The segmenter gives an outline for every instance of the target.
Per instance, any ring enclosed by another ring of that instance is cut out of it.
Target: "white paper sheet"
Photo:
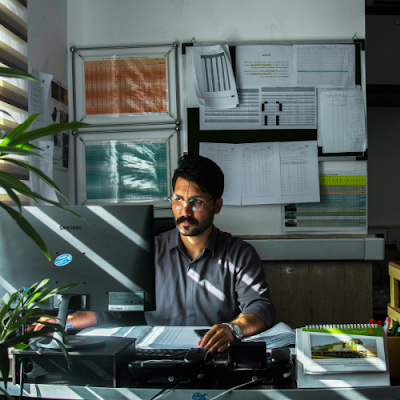
[[[282,190],[282,195],[283,203],[302,202],[320,202],[319,177],[317,141],[299,141],[297,142],[280,142],[280,150],[279,148],[281,170]],[[294,199],[301,199],[300,201]]]
[[[296,340],[295,332],[293,329],[283,322],[280,322],[271,328],[259,334],[248,337],[242,340],[246,342],[257,341],[264,341],[267,345],[267,350],[269,349],[287,346],[290,345],[295,344]]]
[[[38,153],[46,159],[31,156],[30,164],[38,168],[46,175],[51,179],[53,179],[53,164],[54,142],[38,140],[38,141],[31,142],[40,148],[44,151]],[[34,174],[30,172],[30,183],[32,191],[41,195],[50,200],[59,202],[55,190],[49,186],[43,181]],[[39,205],[48,205],[50,204],[39,199]]]
[[[239,102],[239,106],[234,109],[220,109],[200,106],[200,130],[220,130],[267,129],[315,129],[317,126],[317,104],[316,89],[313,87],[282,87],[278,88],[272,87],[260,87],[262,88],[238,89]]]
[[[233,72],[228,45],[213,45],[211,46],[194,46],[192,50],[193,62],[193,69],[195,89],[200,105],[216,108],[235,108],[238,104],[238,98],[235,79]]]
[[[331,91],[325,90],[320,91],[319,96],[319,104],[318,141],[322,146],[323,153],[361,152],[365,151],[367,142],[366,135],[365,113],[363,97],[362,91],[358,89],[349,89],[345,90],[335,90]]]
[[[135,345],[137,348],[148,349],[188,349],[198,347],[198,342],[201,338],[195,333],[195,329],[208,329],[211,327],[201,326],[148,326],[144,325],[142,326],[122,327],[102,328],[100,329],[95,327],[86,329],[77,334],[80,336],[93,336],[116,337],[138,338]]]
[[[327,44],[323,45],[295,45],[294,50],[296,70],[296,86],[302,86],[327,87],[355,87],[355,47],[353,44],[349,45],[343,44]]]
[[[246,88],[270,86],[277,87],[295,84],[294,49],[293,45],[250,45],[246,46],[236,46],[236,75],[238,88]]]
[[[136,347],[143,348],[181,349],[198,347],[199,336],[195,333],[195,329],[208,329],[211,327],[205,326],[157,326],[155,327],[143,325],[133,326],[102,328],[95,327],[87,328],[78,333],[77,336],[123,337],[132,338],[137,338]],[[268,349],[295,344],[295,333],[289,326],[282,322],[280,322],[270,329],[253,336],[248,337],[243,341],[265,341]]]
[[[243,165],[242,164],[242,152],[241,145],[236,144],[212,143],[201,142],[199,146],[200,154],[205,155],[219,165],[223,172],[225,177],[225,189],[222,197],[224,205],[241,205],[241,186]]]
[[[49,74],[42,73],[29,70],[29,73],[35,77],[43,82],[43,85],[34,81],[29,81],[29,96],[28,101],[29,111],[29,115],[37,114],[41,114],[35,120],[31,126],[31,129],[38,129],[43,127],[47,125],[48,117],[47,107],[50,88],[53,76]]]
[[[266,142],[264,143],[251,143],[242,145],[243,168],[242,187],[242,205],[271,204],[277,204],[282,202],[280,163],[279,154],[279,142]]]
[[[280,204],[290,202],[319,202],[318,150],[316,141],[303,141],[301,142],[270,142],[237,144],[215,143],[200,143],[200,155],[210,158],[219,165],[225,176],[225,191],[223,196],[224,204],[232,205]],[[243,174],[238,174],[241,169]]]

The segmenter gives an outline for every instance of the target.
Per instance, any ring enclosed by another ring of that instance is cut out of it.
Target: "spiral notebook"
[[[329,387],[386,386],[390,385],[390,379],[387,359],[386,338],[385,333],[381,326],[366,324],[350,324],[348,325],[317,325],[307,326],[296,330],[297,375],[298,387]]]

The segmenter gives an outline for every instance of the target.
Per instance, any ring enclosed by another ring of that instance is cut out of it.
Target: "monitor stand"
[[[72,335],[67,337],[58,331],[54,333],[52,338],[50,337],[42,338],[36,341],[35,345],[43,349],[61,350],[59,342],[63,343],[65,348],[68,350],[83,350],[95,347],[100,347],[105,345],[106,338],[102,337],[94,337],[78,336]],[[74,295],[70,295],[62,294],[57,319],[57,323],[65,329],[67,319],[70,300]]]

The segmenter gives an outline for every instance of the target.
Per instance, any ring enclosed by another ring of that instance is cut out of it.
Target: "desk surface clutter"
[[[214,355],[202,349],[196,349],[199,338],[194,327],[152,327],[146,326],[103,328],[92,328],[79,332],[81,336],[104,336],[106,345],[101,348],[84,351],[69,351],[73,362],[71,370],[67,372],[64,357],[61,353],[29,350],[14,352],[14,382],[8,389],[14,396],[19,387],[19,361],[23,358],[31,359],[25,374],[24,391],[31,397],[59,399],[125,399],[135,395],[139,398],[151,398],[161,392],[166,394],[173,389],[175,398],[193,398],[194,393],[210,399],[228,392],[233,400],[246,393],[251,393],[252,399],[265,398],[263,392],[268,391],[268,398],[278,398],[289,390],[291,399],[317,396],[332,399],[342,391],[370,399],[390,399],[398,388],[391,386],[387,361],[386,337],[383,328],[376,325],[355,326],[315,326],[293,330],[284,323],[279,323],[271,329],[240,342],[232,342],[227,352]],[[289,348],[296,340],[297,356]],[[335,371],[327,375],[326,370]],[[344,363],[342,356],[346,354]]]

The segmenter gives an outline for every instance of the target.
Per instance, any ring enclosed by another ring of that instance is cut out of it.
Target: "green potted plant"
[[[0,311],[0,371],[4,384],[4,389],[0,387],[0,391],[9,399],[13,399],[7,392],[7,384],[9,372],[9,364],[8,351],[11,347],[22,349],[26,347],[29,339],[36,337],[43,337],[58,331],[64,332],[60,324],[46,324],[46,327],[38,332],[32,332],[16,335],[24,324],[33,317],[37,319],[44,315],[39,306],[41,302],[63,290],[70,288],[74,284],[52,290],[45,285],[49,281],[45,280],[37,284],[33,285],[22,293],[18,292],[11,295],[10,300],[3,305]],[[87,125],[79,122],[74,122],[62,124],[53,124],[46,127],[28,131],[32,124],[39,114],[30,116],[27,120],[16,127],[7,136],[4,131],[0,131],[0,160],[6,163],[14,164],[31,172],[37,176],[58,193],[65,198],[54,181],[47,176],[39,169],[21,160],[12,158],[12,155],[41,157],[39,153],[41,149],[29,142],[34,140],[62,132],[78,129]],[[32,191],[26,184],[7,172],[0,171],[0,185],[14,202],[16,207],[11,207],[0,201],[0,207],[4,209],[20,227],[24,234],[28,235],[36,244],[47,258],[51,260],[48,250],[42,238],[22,215],[21,203],[17,193],[22,194],[35,201],[42,200],[54,206],[62,208],[69,212],[73,212],[59,203],[46,198],[40,194]],[[0,67],[0,77],[29,79],[42,83],[38,79],[23,71]],[[60,347],[70,363],[68,354],[61,342]],[[5,111],[0,110],[0,112],[10,115]]]
[[[38,319],[46,316],[43,311],[39,306],[42,302],[62,291],[76,286],[75,283],[54,289],[47,286],[48,280],[44,280],[18,292],[14,293],[6,303],[2,307],[0,311],[0,374],[4,383],[4,389],[0,387],[0,391],[9,399],[14,399],[7,393],[7,385],[9,374],[9,349],[13,348],[18,349],[26,349],[29,345],[29,341],[34,338],[46,336],[60,331],[63,335],[67,335],[63,328],[60,324],[55,324],[43,322],[46,327],[37,332],[24,332],[23,329],[26,323],[33,319]],[[59,344],[60,348],[66,358],[68,365],[72,362],[62,342],[55,338]]]

